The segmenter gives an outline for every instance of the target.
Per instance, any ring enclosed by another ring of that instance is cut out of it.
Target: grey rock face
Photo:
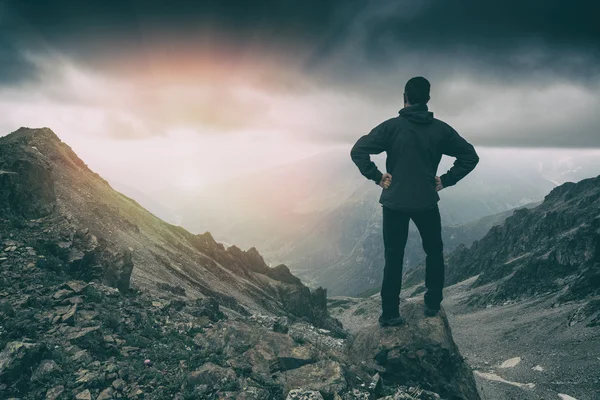
[[[0,382],[10,382],[21,374],[24,370],[33,365],[35,365],[38,357],[43,350],[41,345],[36,343],[31,343],[19,341],[9,342],[0,354]]]
[[[6,216],[11,215],[31,219],[43,217],[54,211],[56,204],[55,184],[50,172],[50,166],[41,154],[35,150],[30,148],[23,152],[11,152],[12,146],[4,151],[0,152],[0,215]]]
[[[401,308],[401,313],[408,323],[401,326],[381,329],[378,325],[371,325],[359,331],[348,346],[348,354],[357,362],[366,362],[374,371],[379,371],[384,381],[405,385],[414,385],[437,393],[447,398],[479,399],[472,372],[463,359],[452,337],[446,316],[443,312],[434,317],[426,318],[423,314],[423,303],[403,302]]]
[[[577,183],[567,183],[556,188],[547,196],[542,204],[534,208],[518,210],[501,225],[493,227],[484,238],[476,242],[469,248],[463,247],[456,251],[448,260],[447,284],[453,284],[473,276],[480,275],[473,285],[477,287],[491,283],[497,283],[496,290],[471,300],[474,304],[482,305],[522,299],[566,289],[562,297],[564,301],[582,299],[600,294],[600,200],[600,176]]]

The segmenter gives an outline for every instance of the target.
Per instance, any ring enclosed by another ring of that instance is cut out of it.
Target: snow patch
[[[503,362],[499,367],[500,368],[512,368],[519,364],[521,361],[522,360],[521,357],[513,357],[515,358],[511,358]]]
[[[515,386],[521,388],[527,389],[531,389],[535,388],[535,383],[522,383],[510,381],[506,380],[498,375],[493,373],[486,373],[478,371],[474,371],[475,375],[479,376],[485,379],[492,381],[504,383]]]
[[[577,400],[577,399],[568,395],[564,394],[558,394],[559,397],[563,400]]]
[[[537,371],[544,371],[544,369],[541,365],[537,365],[533,367],[532,366],[532,370]]]

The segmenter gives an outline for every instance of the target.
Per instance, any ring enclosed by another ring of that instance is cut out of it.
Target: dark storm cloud
[[[508,67],[511,73],[527,72],[519,69],[551,68],[565,74],[598,74],[598,62],[600,45],[599,3],[595,1],[575,1],[499,0],[407,1],[308,0],[300,1],[285,0],[257,1],[235,0],[176,1],[136,0],[73,1],[69,0],[39,1],[21,0],[5,2],[5,8],[17,15],[30,32],[67,54],[100,62],[108,56],[132,53],[148,54],[157,42],[200,44],[215,41],[219,44],[229,43],[239,47],[251,43],[292,53],[295,46],[306,46],[312,50],[306,66],[314,70],[349,46],[367,60],[374,69],[393,65],[400,59],[425,53],[460,57],[456,64],[487,64],[499,72]],[[351,72],[353,55],[343,54],[336,68],[346,65]]]
[[[29,81],[36,78],[36,69],[32,62],[26,58],[27,57],[10,42],[0,38],[0,85],[7,86],[17,85],[25,81]]]
[[[0,2],[0,85],[5,86],[17,85],[22,82],[34,79],[36,75],[36,70],[32,62],[27,57],[19,47],[19,37],[15,34],[14,17]]]
[[[0,22],[0,86],[35,79],[37,71],[27,55],[47,52],[60,54],[89,69],[107,72],[121,59],[137,59],[141,69],[159,55],[180,61],[181,48],[190,53],[203,53],[224,49],[239,57],[248,52],[261,59],[271,60],[275,69],[296,68],[301,72],[291,77],[327,93],[336,92],[338,96],[324,102],[323,108],[329,113],[337,106],[341,118],[350,112],[339,103],[359,97],[352,114],[375,116],[383,106],[395,112],[401,105],[403,83],[413,75],[425,75],[433,82],[432,103],[442,117],[468,120],[471,113],[482,122],[471,126],[475,143],[499,146],[600,146],[600,135],[596,135],[600,118],[594,110],[599,105],[600,57],[600,1],[478,0],[378,0],[272,0],[268,1],[228,0],[180,1],[149,0],[55,1],[3,0],[3,17]],[[319,138],[349,141],[348,126],[327,127],[331,135],[322,134]],[[582,107],[569,107],[563,118],[548,124],[546,114],[557,115],[553,105],[562,101]],[[497,114],[506,115],[506,120],[498,119],[486,135],[482,128]],[[520,109],[511,105],[519,101]]]

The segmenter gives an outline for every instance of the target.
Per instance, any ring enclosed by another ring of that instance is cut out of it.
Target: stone
[[[209,362],[203,365],[198,369],[191,372],[188,376],[188,383],[193,386],[205,384],[210,386],[217,387],[233,382],[237,379],[237,374],[231,369],[221,367]]]
[[[335,393],[342,393],[347,387],[347,383],[340,363],[332,360],[322,360],[315,363],[307,365],[288,371],[280,377],[281,383],[284,387],[284,393],[296,388],[301,388],[309,390],[318,391],[329,397],[333,397]]]
[[[58,300],[63,298],[72,293],[74,293],[70,290],[66,289],[61,289],[54,293],[53,298]]]
[[[30,219],[35,219],[46,216],[53,212],[56,206],[55,183],[49,161],[43,156],[32,151],[20,152],[11,155],[10,166],[10,171],[0,174],[0,185],[5,195],[1,196],[0,207],[0,215],[5,214]]]
[[[78,400],[91,400],[92,398],[91,393],[89,389],[87,389],[83,391],[78,393],[75,398]]]
[[[63,304],[82,304],[83,302],[83,298],[80,296],[73,296],[65,299],[60,303]]]
[[[100,377],[100,376],[97,372],[91,371],[87,369],[79,369],[75,374],[77,377],[75,382],[79,384],[84,383],[90,383],[99,381]]]
[[[51,388],[47,390],[45,398],[45,400],[54,400],[58,399],[60,395],[64,392],[64,386],[60,385]]]
[[[97,330],[100,329],[100,326],[94,326],[92,327],[78,328],[74,328],[67,336],[67,340],[75,340],[83,337],[88,335]]]
[[[74,281],[70,281],[66,283],[66,287],[67,285],[73,292],[78,293],[82,292],[87,286],[86,282],[75,280]]]
[[[144,393],[141,389],[137,388],[133,388],[127,395],[128,398],[140,398]]]
[[[120,353],[124,356],[127,357],[130,355],[129,353],[138,351],[139,349],[138,347],[130,346],[124,346],[120,349]]]
[[[125,386],[126,382],[122,379],[119,378],[119,379],[114,380],[112,383],[112,387],[116,390],[123,390],[123,389]]]
[[[353,390],[353,391],[345,393],[341,399],[342,400],[371,400],[371,396],[369,392],[363,391],[356,389]]]
[[[102,282],[106,285],[119,289],[120,292],[125,292],[129,289],[131,276],[134,266],[132,258],[132,252],[128,249],[106,257],[103,266],[104,268]]]
[[[204,297],[206,298],[198,299],[196,301],[195,307],[192,311],[192,315],[199,317],[205,316],[209,318],[212,322],[216,322],[225,318],[225,314],[220,311],[218,302],[214,298],[210,297]]]
[[[71,360],[76,363],[80,363],[87,364],[91,363],[93,361],[92,357],[87,350],[78,350],[71,358]]]
[[[291,389],[287,396],[285,400],[325,400],[319,391],[297,389]]]
[[[369,385],[369,390],[373,392],[377,393],[380,391],[383,384],[382,380],[379,373],[376,373],[373,377],[370,384]]]
[[[74,322],[74,317],[77,310],[77,303],[70,307],[70,308],[66,313],[62,315],[62,322],[68,323],[71,324]]]
[[[78,312],[79,317],[85,320],[91,321],[92,320],[96,318],[99,314],[97,311],[87,310],[82,310]]]
[[[31,379],[33,381],[45,381],[49,379],[55,375],[61,370],[57,363],[53,360],[42,360],[36,369],[33,373]]]
[[[251,387],[246,387],[243,391],[236,393],[235,398],[237,400],[269,400],[271,397],[269,391],[265,389],[261,388]]]
[[[112,399],[114,394],[114,390],[112,387],[108,387],[101,392],[96,399],[97,400],[107,400]]]

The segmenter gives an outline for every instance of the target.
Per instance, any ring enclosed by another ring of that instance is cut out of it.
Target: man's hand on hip
[[[379,184],[383,189],[387,189],[391,185],[392,179],[392,175],[388,173],[386,173],[382,175],[382,178]]]
[[[436,185],[436,191],[441,191],[444,187],[439,176],[437,176],[435,177]]]

